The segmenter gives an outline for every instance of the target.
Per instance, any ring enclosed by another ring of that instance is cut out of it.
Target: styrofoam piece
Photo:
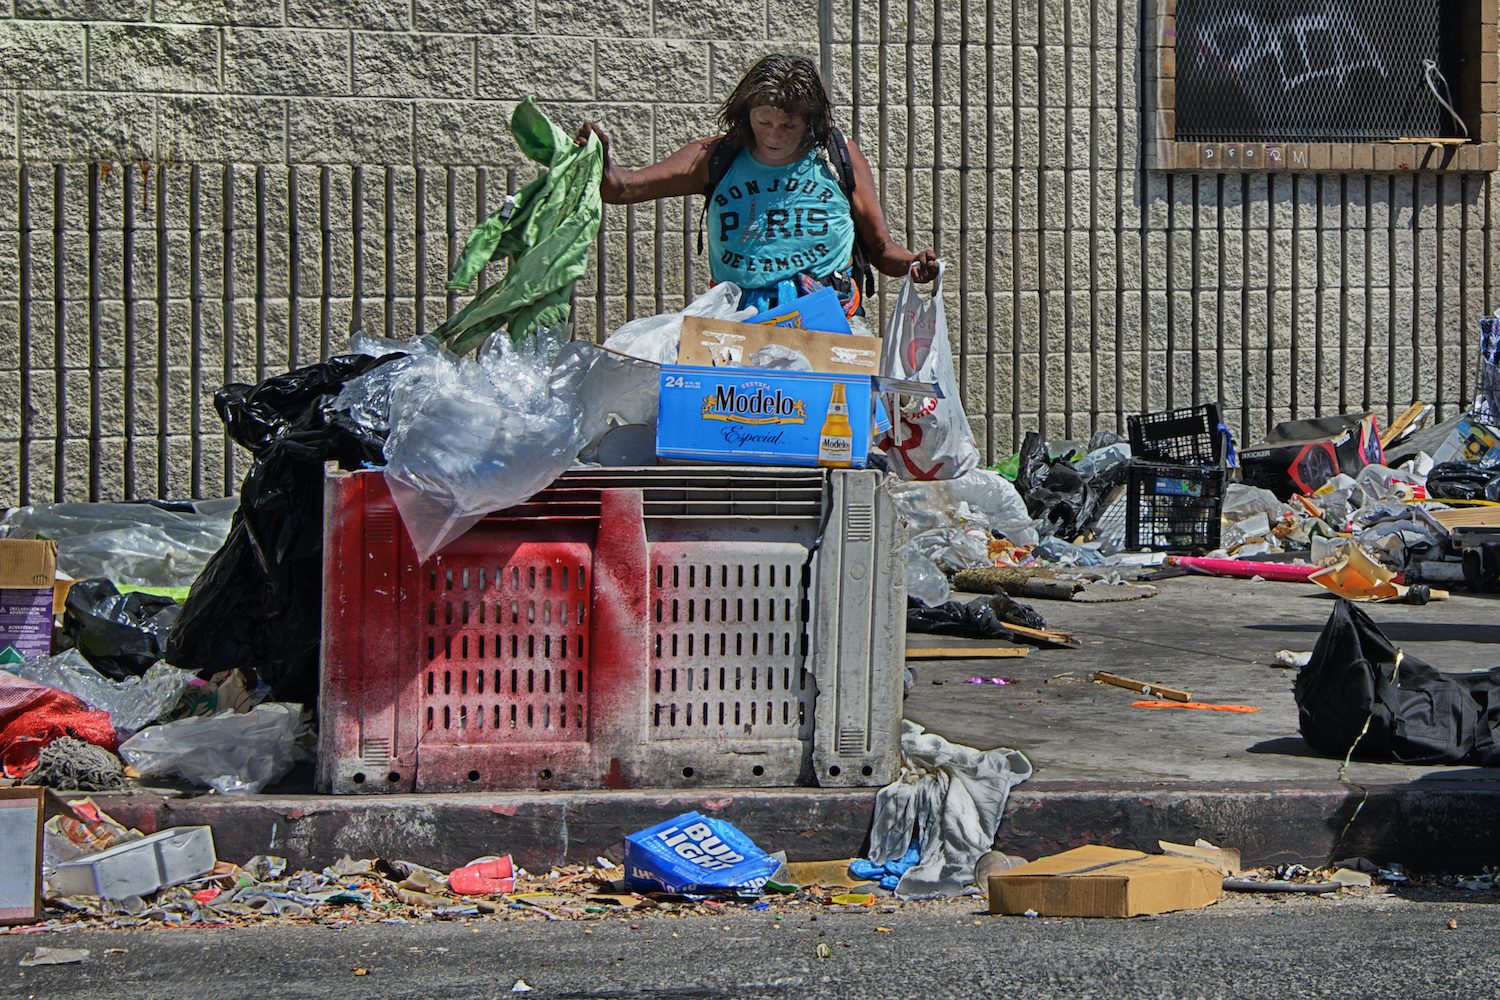
[[[114,899],[146,895],[162,888],[210,873],[217,861],[211,828],[207,826],[187,826],[170,829],[75,860],[61,863],[47,880],[48,894],[52,896],[86,895]]]

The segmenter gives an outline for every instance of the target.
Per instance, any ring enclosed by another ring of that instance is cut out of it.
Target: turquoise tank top
[[[712,196],[707,214],[710,273],[715,282],[731,281],[748,290],[775,285],[804,272],[821,279],[848,265],[856,233],[848,199],[820,148],[791,164],[779,167],[765,166],[746,149],[740,151]]]

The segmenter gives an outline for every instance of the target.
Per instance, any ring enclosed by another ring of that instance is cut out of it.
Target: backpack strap
[[[704,202],[700,215],[697,239],[697,252],[701,256],[704,250],[704,228],[708,206],[718,185],[727,174],[739,152],[738,148],[731,146],[724,138],[720,138],[715,144],[709,155],[707,182],[703,190]]]
[[[846,139],[840,130],[834,125],[830,130],[826,147],[829,160],[833,166],[840,185],[851,206],[856,185],[855,176]],[[861,285],[866,296],[873,295],[875,290],[873,271],[870,263],[868,251],[859,235],[856,227],[852,256],[852,277],[856,284]]]

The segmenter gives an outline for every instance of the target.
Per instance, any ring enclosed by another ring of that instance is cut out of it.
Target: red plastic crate
[[[381,474],[331,474],[326,494],[324,637],[320,710],[319,787],[338,792],[431,790],[884,783],[893,775],[899,718],[899,662],[843,638],[845,627],[828,629],[821,656],[811,652],[818,630],[810,599],[821,553],[829,496],[827,473],[813,470],[695,473],[680,470],[572,473],[529,504],[494,514],[420,566]],[[850,597],[890,582],[861,568]],[[871,515],[850,544],[876,546]]]

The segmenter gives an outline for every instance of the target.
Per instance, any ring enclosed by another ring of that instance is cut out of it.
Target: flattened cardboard
[[[0,925],[28,924],[40,921],[42,908],[42,881],[41,874],[44,804],[44,789],[37,787],[0,787],[0,843],[5,846],[3,859],[0,863]]]
[[[1125,917],[1203,907],[1221,898],[1223,876],[1217,867],[1198,861],[1092,845],[1071,850],[990,877],[988,886],[991,914],[1023,914],[1030,910],[1044,916]]]
[[[755,353],[766,346],[776,345],[796,350],[807,358],[813,371],[872,376],[879,374],[881,343],[879,338],[776,326],[744,324],[701,317],[685,317],[676,363],[683,366],[716,367],[748,366]]]

